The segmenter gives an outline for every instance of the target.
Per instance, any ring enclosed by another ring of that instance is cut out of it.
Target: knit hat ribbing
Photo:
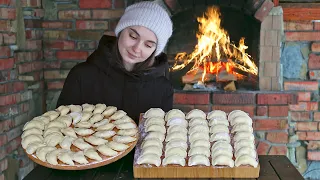
[[[156,36],[158,41],[157,46],[155,53],[156,56],[160,54],[163,50],[168,40],[172,34],[172,23],[170,18],[167,12],[159,5],[153,2],[144,1],[144,2],[137,3],[127,7],[123,15],[115,28],[115,33],[117,37],[121,31],[126,28],[130,26],[134,26],[136,25],[143,26],[149,29],[154,32]]]

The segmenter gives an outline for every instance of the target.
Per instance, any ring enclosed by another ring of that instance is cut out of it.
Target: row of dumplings
[[[77,139],[72,142],[84,148],[80,151],[74,152],[70,150],[66,149],[61,149],[54,146],[46,146],[44,145],[37,148],[35,152],[37,158],[44,162],[47,162],[53,165],[59,165],[58,160],[59,160],[65,164],[70,165],[75,165],[75,161],[76,162],[80,164],[85,164],[89,163],[88,158],[92,160],[98,161],[102,161],[102,157],[98,154],[100,153],[105,156],[114,156],[118,155],[118,152],[122,151],[128,148],[129,146],[117,142],[111,141],[104,144],[102,144],[96,147],[93,147],[85,142],[81,137]]]
[[[83,151],[87,149],[91,149],[98,145],[97,149],[106,149],[102,147],[107,143],[116,144],[116,148],[121,145],[124,150],[128,148],[126,144],[136,140],[135,136],[138,132],[136,124],[133,121],[124,111],[120,110],[113,106],[107,106],[103,104],[92,105],[88,104],[81,105],[83,106],[77,105],[61,106],[54,111],[49,111],[40,116],[34,118],[25,124],[23,128],[22,140],[21,144],[28,154],[32,154],[42,147],[56,147],[57,149],[61,149],[72,152],[70,148],[72,145]],[[109,154],[108,156],[116,155],[115,152],[110,151],[110,153],[101,153],[105,155]],[[107,138],[112,138],[112,141],[108,142]],[[114,127],[119,130],[115,132]],[[96,160],[102,158],[97,156]],[[103,115],[98,113],[105,113]],[[40,158],[36,156],[42,160],[45,158]]]
[[[229,131],[229,127],[233,128],[230,132],[235,133],[235,142],[240,142],[244,138],[242,134],[245,132],[250,132],[253,138],[252,120],[245,112],[238,110],[231,112],[227,119],[227,115],[224,111],[216,110],[211,112],[206,115],[203,111],[196,109],[192,110],[186,115],[181,111],[177,109],[174,109],[165,114],[160,108],[151,108],[144,114],[144,118],[146,118],[144,125],[145,130],[148,134],[144,140],[141,146],[143,150],[138,160],[138,164],[153,164],[157,166],[161,165],[161,160],[159,155],[162,152],[156,151],[158,156],[154,156],[155,149],[162,149],[162,143],[165,138],[166,140],[165,157],[163,160],[162,165],[173,164],[178,164],[185,167],[185,158],[187,155],[187,148],[186,139],[189,137],[190,148],[188,154],[189,157],[188,166],[199,165],[209,166],[210,148],[210,142],[213,143],[211,150],[212,165],[226,165],[232,167],[234,166],[233,155],[233,149],[230,143],[231,143]],[[256,163],[248,163],[243,161],[239,161],[236,166],[244,165],[248,164],[256,167]],[[241,145],[237,144],[237,148],[244,148],[246,144]],[[157,146],[157,148],[145,148],[152,144],[152,145]],[[168,126],[167,137],[164,136],[166,130],[165,125]],[[235,154],[237,158],[239,153],[236,148]],[[157,138],[156,134],[161,134],[160,138]],[[167,152],[170,152],[170,156],[168,156]],[[172,144],[177,145],[172,147]],[[211,134],[209,139],[209,133]]]

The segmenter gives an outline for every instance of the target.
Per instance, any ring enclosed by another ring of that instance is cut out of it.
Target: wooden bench
[[[24,180],[83,180],[130,180],[135,178],[133,177],[132,162],[133,156],[131,152],[130,154],[116,162],[105,166],[93,169],[88,170],[70,171],[57,170],[44,167],[39,165],[24,178]],[[302,180],[304,179],[294,166],[292,164],[286,156],[276,155],[260,155],[259,158],[261,167],[260,170],[260,175],[258,180]],[[238,179],[241,180],[249,180],[247,179]],[[174,179],[177,180],[182,180],[180,179]]]

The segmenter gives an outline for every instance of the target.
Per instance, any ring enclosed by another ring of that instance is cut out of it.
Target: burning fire
[[[220,27],[221,20],[219,10],[215,7],[210,7],[207,11],[203,17],[198,17],[197,19],[199,23],[199,31],[196,36],[198,40],[198,44],[195,46],[195,50],[190,54],[185,53],[187,52],[178,53],[175,58],[176,61],[174,65],[171,70],[173,71],[182,69],[191,62],[195,62],[193,66],[187,73],[194,73],[200,69],[203,69],[203,72],[201,81],[204,82],[205,80],[206,73],[218,74],[220,71],[224,70],[231,74],[235,75],[238,79],[242,79],[243,75],[233,71],[234,68],[240,69],[241,71],[248,72],[257,76],[258,72],[258,68],[250,58],[252,57],[244,52],[248,48],[244,42],[244,38],[240,38],[239,46],[235,46],[234,44],[230,43],[230,39],[227,32]],[[212,60],[216,60],[216,62],[212,62]]]

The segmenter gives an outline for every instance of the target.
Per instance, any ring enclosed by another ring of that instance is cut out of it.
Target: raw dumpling
[[[108,123],[103,125],[102,125],[98,127],[97,128],[96,130],[100,131],[105,130],[109,131],[114,129],[115,125],[112,123]]]
[[[46,129],[54,127],[61,128],[59,129],[67,127],[65,123],[58,121],[51,121],[46,127]]]
[[[129,129],[136,128],[137,127],[135,123],[129,122],[130,123],[125,123],[116,125],[117,129]]]
[[[34,154],[32,153],[36,152],[37,149],[41,147],[46,146],[44,143],[38,142],[34,142],[29,144],[28,145],[26,149],[26,152],[29,154]]]
[[[219,118],[222,117],[220,118],[226,119],[227,117],[226,113],[224,111],[220,110],[214,110],[210,112],[209,112],[207,116],[208,121],[209,120],[215,118]]]
[[[249,124],[239,123],[241,124],[237,124],[234,126],[233,127],[231,131],[231,133],[239,132],[243,131],[244,132],[248,132],[253,133],[253,129],[252,126],[248,125]]]
[[[126,123],[133,122],[132,118],[130,118],[130,117],[126,115],[121,118],[114,121],[113,124],[117,125],[120,124]]]
[[[73,161],[74,161],[80,164],[85,164],[89,163],[85,157],[83,151],[80,151],[73,153],[72,157]]]
[[[238,116],[234,118],[233,118],[230,123],[232,126],[237,125],[235,124],[239,124],[243,123],[241,124],[246,124],[250,126],[252,126],[252,119],[248,116]]]
[[[24,149],[26,149],[29,144],[32,143],[38,142],[41,143],[43,142],[43,137],[40,135],[35,134],[31,134],[22,139],[21,144]]]
[[[131,136],[122,136],[116,135],[111,139],[114,141],[120,143],[126,143],[124,144],[132,142],[136,140],[136,138]]]
[[[57,158],[64,163],[68,165],[72,165],[73,167],[74,163],[72,157],[73,153],[70,151],[64,151],[60,153],[57,155]]]
[[[209,126],[222,125],[229,126],[229,121],[226,119],[222,118],[220,119],[214,118],[209,121]]]
[[[92,112],[94,110],[95,106],[91,104],[86,103],[82,105],[83,112]]]
[[[68,107],[70,108],[71,112],[81,112],[82,111],[82,107],[79,105],[69,105]]]
[[[201,146],[196,146],[198,147],[194,147],[189,150],[188,155],[189,156],[191,156],[199,154],[205,155],[206,157],[210,157],[210,152],[209,148],[208,148]]]
[[[39,147],[36,151],[36,155],[41,161],[46,162],[46,157],[47,153],[57,149],[56,147],[48,146],[42,146],[44,147]]]
[[[177,125],[172,125],[174,126],[170,126],[167,131],[168,133],[166,134],[170,134],[174,132],[180,132],[185,134],[186,136],[188,131],[186,128],[186,127],[181,126]]]
[[[145,132],[160,132],[164,134],[166,133],[166,130],[165,126],[161,125],[153,124],[154,125],[147,126],[145,130]]]
[[[155,124],[164,126],[165,124],[165,122],[163,118],[155,117],[151,117],[147,119],[146,118],[144,125],[146,127],[150,126]]]
[[[125,116],[127,113],[122,110],[119,110],[115,112],[110,118],[110,119],[115,120],[117,120]]]
[[[104,144],[108,142],[108,140],[105,140],[105,139],[94,136],[90,136],[88,137],[84,137],[84,140],[88,142],[93,145],[100,145]]]
[[[186,134],[179,132],[174,132],[169,134],[166,136],[166,137],[165,141],[168,142],[174,140],[179,140],[187,142],[187,138]]]
[[[60,132],[60,128],[56,127],[51,127],[53,128],[49,128],[44,131],[43,136],[45,137],[50,134],[54,132]]]
[[[182,126],[186,128],[188,127],[188,121],[184,120],[186,119],[179,118],[181,117],[175,118],[174,117],[168,120],[166,125],[169,126],[177,125]]]
[[[55,119],[60,115],[59,112],[55,111],[48,111],[41,116],[44,116],[49,117],[51,121]]]
[[[188,147],[187,142],[179,140],[172,140],[174,141],[169,141],[166,145],[166,150],[171,149],[169,148],[179,147],[185,149],[186,151]]]
[[[73,128],[71,127],[66,127],[68,128],[61,129],[61,132],[66,136],[68,136],[72,137],[77,138],[77,136]]]
[[[250,140],[242,139],[234,143],[234,149],[237,150],[241,148],[242,147],[249,147],[254,149],[255,147],[254,141]]]
[[[202,139],[210,141],[209,140],[209,134],[204,132],[195,132],[189,136],[189,142],[191,143],[195,141],[196,140]]]
[[[221,165],[225,166],[234,167],[234,161],[230,157],[222,155],[220,155],[212,159],[212,166]]]
[[[243,147],[239,149],[235,152],[235,158],[237,158],[243,155],[248,155],[254,158],[256,158],[257,154],[255,150],[253,148],[247,147]]]
[[[158,149],[160,148],[157,146],[149,146],[147,147],[142,149],[141,154],[141,155],[150,154],[155,154],[159,156],[159,158],[162,154],[162,149]]]
[[[101,121],[94,124],[93,123],[93,127],[99,127],[109,123],[111,121],[108,119],[105,119],[101,120]]]
[[[39,120],[32,120],[28,122],[24,125],[23,130],[24,131],[29,129],[36,128],[43,130],[45,126],[45,123]]]
[[[221,132],[228,133],[229,133],[229,129],[228,126],[222,125],[223,124],[219,124],[217,125],[211,126],[210,129],[210,133],[214,134],[217,133]]]
[[[179,165],[181,166],[185,166],[186,161],[185,161],[184,157],[178,156],[180,155],[172,154],[174,155],[167,156],[164,158],[162,164],[165,166],[171,164]]]
[[[68,136],[65,136],[61,142],[59,144],[61,148],[65,149],[70,150],[70,148],[72,144],[72,143],[76,138]]]
[[[229,143],[230,143],[231,140],[230,137],[229,133],[221,132],[217,132],[219,133],[212,134],[210,137],[210,142],[221,141],[225,141]]]
[[[198,140],[193,141],[190,146],[190,148],[201,146],[203,147],[210,148],[210,142],[207,140],[202,139],[198,139]]]
[[[145,112],[143,116],[144,118],[157,117],[164,118],[165,114],[165,112],[160,108],[151,108]]]
[[[44,116],[36,116],[38,117],[34,117],[32,120],[42,121],[40,122],[46,124],[47,124],[52,120],[48,117]]]
[[[213,160],[215,158],[222,155],[225,156],[229,157],[231,159],[233,158],[233,154],[231,150],[222,148],[216,148],[213,152],[212,150],[211,156]]]
[[[92,124],[91,123],[87,121],[82,121],[84,122],[80,122],[76,124],[75,123],[75,127],[84,128],[88,128],[92,127]]]
[[[191,156],[188,161],[188,166],[202,165],[209,166],[210,166],[210,162],[207,156],[205,156],[201,154],[197,154],[192,156]]]
[[[141,147],[142,149],[147,147],[150,146],[156,146],[160,149],[164,148],[163,147],[163,146],[162,142],[158,139],[147,139],[149,140],[144,140],[141,145]]]
[[[82,114],[78,112],[73,112],[69,114],[72,118],[73,119],[73,123],[71,124],[76,124],[80,122],[82,118]]]
[[[69,127],[72,123],[72,117],[68,115],[61,115],[63,116],[59,116],[55,121],[57,121],[65,123],[66,127]]]
[[[58,165],[57,158],[58,154],[62,153],[63,152],[68,152],[68,150],[62,149],[58,149],[51,151],[46,154],[46,161],[51,164],[54,165]]]
[[[94,114],[89,120],[90,123],[93,124],[102,120],[104,117],[102,114]]]
[[[99,155],[94,148],[89,148],[84,150],[84,155],[89,158],[94,160],[101,161],[102,159]]]
[[[167,121],[172,118],[180,118],[184,119],[185,118],[185,114],[180,110],[178,109],[173,109],[169,111],[168,111],[165,116],[165,121]]]
[[[101,114],[104,115],[106,117],[108,117],[115,113],[117,111],[117,107],[113,106],[108,106],[104,112]]]
[[[166,148],[165,155],[166,156],[170,156],[176,154],[174,155],[178,155],[184,158],[188,157],[187,156],[187,151],[184,149],[180,147],[175,147],[167,149]]]
[[[218,141],[216,142],[212,145],[211,150],[212,152],[216,152],[216,150],[220,148],[221,149],[225,149],[231,152],[233,151],[233,149],[231,145],[232,144],[227,143],[229,142],[223,141]]]
[[[254,135],[252,133],[248,132],[239,132],[235,134],[233,138],[235,142],[240,141],[238,140],[244,139],[252,141],[254,140]]]
[[[93,112],[93,114],[99,114],[103,113],[106,108],[106,105],[104,104],[97,104]]]
[[[207,120],[202,118],[196,117],[197,118],[192,118],[189,122],[189,126],[192,127],[196,125],[203,125],[208,126],[208,121]]]
[[[23,138],[31,134],[35,134],[42,135],[43,133],[41,129],[35,128],[30,128],[32,129],[28,129],[22,133],[21,138]]]
[[[93,135],[100,138],[105,138],[106,139],[111,137],[115,135],[117,133],[114,131],[104,130],[106,131],[99,131],[94,133]]]
[[[118,152],[112,149],[108,146],[104,144],[98,146],[97,147],[96,149],[102,154],[106,156],[117,156]]]
[[[80,122],[85,122],[89,120],[92,116],[93,114],[90,112],[83,112],[82,111],[81,116]]]
[[[254,167],[255,169],[258,165],[258,163],[255,158],[252,157],[248,155],[243,155],[241,156],[237,158],[236,158],[235,162],[235,166],[238,167],[241,165],[250,165]]]
[[[165,134],[164,134],[160,132],[152,132],[148,133],[148,134],[145,138],[145,140],[156,138],[160,140],[162,142],[163,142],[165,138]]]
[[[187,112],[186,119],[199,118],[206,119],[206,115],[202,110],[196,109],[191,110],[188,114]]]
[[[118,129],[117,134],[123,136],[133,136],[137,134],[138,130],[135,128],[131,128],[133,129],[119,130]]]
[[[81,138],[78,138],[72,142],[73,145],[82,150],[90,148],[92,148],[92,146],[86,142]]]
[[[81,136],[85,136],[93,134],[95,131],[91,129],[81,128],[74,128],[74,130],[76,133],[77,134]]]
[[[228,120],[231,122],[235,117],[240,116],[247,116],[249,115],[245,112],[241,110],[235,110],[231,112],[230,112],[228,116]]]
[[[57,145],[63,140],[63,136],[60,134],[62,133],[54,132],[49,134],[44,138],[44,142],[49,146],[55,146]]]
[[[119,152],[119,151],[123,151],[127,149],[128,147],[129,149],[129,146],[125,144],[120,143],[112,141],[108,142],[107,144],[110,148]]]
[[[55,110],[59,111],[60,115],[62,116],[68,114],[68,113],[70,110],[70,108],[66,106],[62,105],[60,106]]]
[[[203,132],[209,134],[209,127],[208,126],[199,124],[199,125],[194,126],[189,129],[189,133],[190,135],[196,132]]]
[[[150,164],[154,165],[158,167],[160,166],[161,162],[160,156],[158,156],[155,154],[144,154],[146,155],[139,156],[138,161],[137,159],[137,164]]]

